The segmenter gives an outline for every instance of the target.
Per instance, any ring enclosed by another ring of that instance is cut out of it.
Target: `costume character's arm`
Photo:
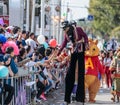
[[[103,68],[102,63],[101,65],[100,61],[98,57],[97,63],[99,72],[101,75],[103,80],[105,77],[105,70]]]
[[[65,41],[63,41],[60,49],[57,55],[59,56],[59,55],[67,44],[68,41],[65,35],[64,40]]]

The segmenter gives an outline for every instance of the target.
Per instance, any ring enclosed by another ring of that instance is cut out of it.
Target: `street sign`
[[[86,18],[90,21],[93,21],[94,17],[93,15],[88,15],[88,18]]]
[[[78,20],[80,21],[85,21],[85,18],[81,18],[81,19]]]

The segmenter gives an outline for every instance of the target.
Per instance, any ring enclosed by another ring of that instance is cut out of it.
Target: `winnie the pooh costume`
[[[89,98],[89,102],[91,103],[95,103],[95,99],[96,95],[99,90],[100,86],[100,77],[99,79],[100,75],[103,79],[104,75],[104,70],[102,66],[98,57],[99,53],[99,48],[97,46],[98,41],[96,40],[89,39],[89,51],[88,49],[85,53],[85,71],[86,69],[85,74],[85,87],[86,91],[88,88]]]

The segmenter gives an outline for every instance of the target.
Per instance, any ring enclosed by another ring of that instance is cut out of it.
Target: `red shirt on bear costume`
[[[103,74],[104,74],[104,70],[102,64],[101,64],[99,59],[98,56],[88,57],[90,56],[85,56],[85,63],[86,61],[85,66],[86,72],[85,70],[86,74],[90,75],[88,74],[93,75],[94,75],[98,77],[98,73]]]

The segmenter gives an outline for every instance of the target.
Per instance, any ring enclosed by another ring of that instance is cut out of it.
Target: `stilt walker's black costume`
[[[76,93],[76,101],[79,102],[84,102],[85,98],[84,80],[85,65],[84,62],[84,52],[87,48],[88,50],[88,38],[87,36],[80,27],[76,27],[72,25],[74,24],[68,24],[70,23],[66,22],[62,24],[64,24],[63,30],[64,28],[65,34],[64,40],[63,42],[59,52],[60,53],[66,45],[67,43],[67,42],[71,41],[73,45],[73,54],[72,52],[71,57],[70,66],[66,76],[65,85],[65,101],[68,103],[72,102],[71,101],[71,93],[73,89],[75,80],[75,70],[77,65],[78,67],[77,66],[78,70],[78,85]]]

